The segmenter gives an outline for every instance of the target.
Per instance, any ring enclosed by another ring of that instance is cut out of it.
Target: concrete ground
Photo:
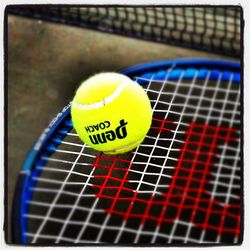
[[[191,57],[227,58],[220,56],[187,49],[113,35],[90,30],[24,18],[9,15],[8,20],[8,60],[5,65],[8,69],[8,81],[7,85],[8,93],[6,97],[8,101],[8,149],[8,159],[7,170],[8,187],[5,191],[7,195],[7,205],[6,224],[8,233],[6,239],[10,244],[11,240],[10,215],[12,205],[12,201],[17,177],[27,153],[48,123],[72,98],[77,87],[81,80],[96,72],[105,71],[115,71],[141,63],[164,59]]]

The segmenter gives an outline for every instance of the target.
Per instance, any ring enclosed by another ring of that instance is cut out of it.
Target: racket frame
[[[35,165],[34,164],[44,152],[49,139],[60,129],[61,123],[66,119],[70,119],[70,102],[49,124],[47,128],[43,132],[28,154],[23,164],[17,180],[13,202],[12,211],[12,222],[13,242],[20,244],[29,244],[27,239],[22,232],[25,232],[27,227],[27,218],[22,215],[27,213],[29,208],[28,204],[22,202],[32,196],[32,192],[27,192],[25,188],[29,178],[30,173]],[[119,72],[132,78],[137,75],[147,72],[160,70],[175,67],[182,68],[199,68],[216,69],[236,71],[242,73],[239,62],[210,59],[188,59],[163,60],[137,65],[122,70]],[[243,137],[241,133],[241,159],[243,159]],[[241,179],[242,183],[241,188],[241,197],[243,197],[243,189],[242,191],[243,183],[243,174],[241,174]],[[241,215],[243,219],[243,202],[241,198]],[[241,128],[243,132],[243,120],[241,116]],[[42,170],[39,170],[34,176],[39,176]],[[241,82],[240,78],[234,81],[234,83],[239,83]],[[69,124],[68,129],[71,129],[72,124]],[[33,181],[33,186],[36,186],[36,181]],[[241,228],[243,231],[243,223],[241,223]],[[241,94],[243,88],[241,83]],[[47,163],[45,160],[43,166]],[[243,97],[241,96],[241,104]],[[241,167],[243,168],[243,162]]]

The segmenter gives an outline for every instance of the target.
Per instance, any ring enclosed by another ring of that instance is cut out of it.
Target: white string
[[[72,165],[74,163],[73,161],[65,160],[58,158],[43,156],[42,158],[41,156],[41,159],[51,162],[56,162],[61,164],[58,164],[55,166],[60,167],[62,166],[61,163],[65,163],[66,164]],[[85,163],[79,162],[74,165],[88,166],[92,166],[93,165],[89,163]]]
[[[35,233],[26,233],[31,239],[34,244],[38,238],[46,238],[47,236],[41,232],[47,221],[59,220],[63,225],[58,236],[48,236],[48,239],[55,239],[57,243],[62,241],[78,243],[87,242],[101,242],[102,236],[106,229],[112,229],[118,232],[115,241],[118,244],[124,232],[130,232],[135,234],[134,242],[138,244],[140,235],[148,235],[152,237],[152,243],[155,243],[158,236],[164,238],[169,242],[175,239],[183,240],[186,242],[205,242],[204,237],[197,240],[189,236],[193,225],[188,222],[181,221],[177,219],[169,235],[163,234],[159,231],[160,227],[157,227],[154,233],[143,229],[144,225],[140,224],[138,229],[128,228],[127,222],[123,219],[122,226],[109,226],[108,223],[112,214],[107,214],[101,226],[90,221],[94,213],[101,213],[103,209],[97,209],[97,204],[99,200],[95,194],[84,194],[84,191],[87,186],[94,186],[89,182],[93,175],[95,168],[93,168],[90,174],[74,171],[74,166],[93,167],[93,163],[86,163],[78,162],[78,158],[82,156],[84,158],[88,157],[92,162],[97,156],[84,152],[82,144],[69,141],[62,141],[63,145],[77,148],[82,147],[79,153],[71,150],[61,149],[56,149],[55,156],[51,157],[41,157],[50,163],[54,163],[56,167],[51,166],[47,164],[46,167],[37,166],[37,169],[46,172],[63,173],[67,174],[66,178],[62,181],[54,177],[33,177],[33,179],[45,184],[49,183],[62,186],[59,190],[50,188],[34,187],[30,189],[36,192],[51,193],[57,194],[51,203],[38,201],[28,201],[33,205],[38,207],[40,206],[49,208],[45,216],[46,217],[33,214],[28,214],[29,218],[38,219],[42,221]],[[144,147],[151,153],[147,154],[138,151],[138,147],[134,154],[130,164],[139,165],[145,165],[142,171],[132,168],[128,171],[140,175],[139,179],[135,178],[129,180],[131,184],[137,185],[136,192],[143,194],[161,195],[161,192],[157,191],[157,188],[166,188],[170,185],[163,185],[159,184],[162,178],[171,179],[171,175],[163,174],[165,169],[173,170],[175,166],[167,166],[166,162],[170,160],[177,163],[178,159],[171,157],[171,152],[179,153],[180,149],[173,147],[173,143],[178,142],[181,146],[184,142],[175,137],[185,134],[184,130],[179,132],[179,126],[187,127],[191,124],[181,121],[183,116],[198,119],[214,120],[218,121],[218,117],[216,113],[220,114],[220,122],[227,122],[231,124],[240,124],[240,121],[234,121],[222,115],[230,115],[232,111],[209,107],[200,107],[187,102],[199,98],[200,103],[203,101],[211,103],[211,98],[205,97],[201,94],[200,96],[190,96],[193,89],[201,89],[204,93],[205,89],[215,91],[214,87],[194,85],[196,78],[194,75],[192,84],[181,82],[181,76],[178,82],[165,81],[175,87],[175,92],[169,92],[163,91],[164,87],[161,80],[158,82],[162,84],[160,91],[151,90],[152,79],[147,79],[148,83],[147,89],[148,93],[157,93],[157,100],[151,100],[154,112],[164,112],[166,117],[170,114],[180,117],[175,129],[172,130],[173,138],[161,138],[159,134],[156,136],[147,135],[147,138],[155,140],[155,145],[148,145],[144,143],[139,147]],[[220,177],[229,179],[230,185],[226,194],[212,191],[206,191],[212,195],[216,195],[216,197],[225,197],[226,200],[237,197],[231,193],[231,189],[235,188],[239,189],[241,185],[233,184],[234,179],[240,180],[240,176],[232,176],[224,174],[218,174],[223,164],[223,169],[232,169],[232,167],[223,162],[225,159],[234,160],[233,172],[235,175],[238,169],[236,169],[239,158],[239,149],[223,145],[218,146],[223,152],[219,163],[214,163],[214,167],[218,167],[218,171],[210,174],[215,177],[210,183],[217,187],[228,187],[225,183],[219,182]],[[63,235],[68,225],[75,224],[81,224],[81,229],[75,239],[68,238]],[[50,216],[53,208],[67,208],[71,209],[66,219],[62,220]],[[96,238],[90,241],[82,239],[85,231],[88,226],[99,228]],[[75,210],[89,211],[88,215],[84,222],[80,222],[72,221],[71,218]],[[154,149],[166,150],[166,156],[164,159],[164,163],[160,164],[150,162],[153,156],[157,160],[163,156],[153,155]],[[71,205],[57,203],[59,192],[61,197],[61,195],[76,197],[75,203]],[[240,103],[232,100],[225,102],[225,100],[216,100],[216,104],[222,104],[224,109],[226,104],[234,105],[234,116],[239,114],[238,108]],[[82,197],[91,197],[96,199],[90,208],[85,208],[78,205]],[[83,186],[80,193],[76,193],[63,190],[66,185],[78,185]],[[176,236],[175,231],[178,224],[187,226],[186,236]],[[226,95],[239,93],[234,89],[217,88],[215,93],[222,92]],[[60,154],[77,155],[77,159],[74,161],[60,159]],[[81,182],[72,181],[68,181],[70,174],[87,178]],[[156,184],[145,181],[145,177],[150,175],[154,176],[158,176]],[[171,143],[168,149],[156,144],[157,141],[165,141]],[[176,92],[181,87],[188,87],[188,94],[184,95]],[[149,166],[159,169],[160,173],[152,173],[147,170]],[[174,102],[174,98],[185,98],[185,104]],[[226,149],[235,152],[235,156],[225,156]],[[140,190],[141,185],[153,187],[153,191],[148,190]],[[77,136],[74,132],[70,132],[66,138],[68,140]],[[171,97],[171,102],[167,102],[160,100],[163,96],[167,97]],[[144,162],[137,162],[136,156],[146,157]],[[183,107],[182,112],[172,111],[176,107]],[[184,109],[195,110],[195,113],[184,113]],[[166,109],[160,108],[156,108],[158,104],[166,105]],[[65,168],[71,165],[70,170],[61,168],[61,163],[63,163]],[[197,107],[203,113],[198,113]],[[203,115],[207,111],[210,115]],[[90,148],[88,145],[84,148]],[[214,103],[212,99],[212,107]],[[211,117],[212,111],[214,115]]]
[[[35,206],[48,207],[51,205],[51,204],[47,202],[43,202],[34,200],[30,201],[27,201],[28,204],[31,204]],[[54,205],[55,208],[64,208],[62,209],[66,208],[71,209],[73,208],[73,205],[59,203]],[[88,213],[89,209],[88,208],[80,206],[79,206],[75,209],[82,211],[87,211]],[[95,212],[98,213],[102,213],[104,212],[103,209],[96,209]],[[92,195],[90,196],[94,197],[96,196]]]
[[[187,107],[190,109],[195,111],[197,108],[197,106],[192,104],[188,104]],[[177,102],[170,105],[173,107],[183,107],[183,103],[177,103]],[[158,103],[159,104],[165,105],[167,106],[171,103],[159,100]],[[221,113],[221,109],[214,107],[213,110],[214,113],[219,113],[219,114]],[[208,107],[200,107],[199,110],[202,111],[207,111],[208,109]],[[231,114],[231,110],[225,110],[225,113],[223,114]],[[156,100],[151,100],[152,103],[156,102]],[[235,105],[239,106],[239,103],[238,103],[234,105],[235,107]]]
[[[119,241],[121,237],[122,233],[126,227],[126,221],[124,220],[121,226],[114,242],[117,244]],[[149,80],[146,90],[147,95],[149,91],[152,83],[152,79],[154,78],[154,75],[152,75],[150,80]],[[135,158],[137,154],[138,156],[138,149],[137,147],[135,154],[134,153],[133,158],[131,162],[132,164],[135,163]],[[152,109],[152,110],[154,114],[154,105]],[[145,170],[147,167],[148,166],[144,166]],[[172,69],[173,68],[168,69],[171,71]],[[138,186],[137,188],[137,193],[138,191]],[[139,180],[142,180],[142,176],[141,179]],[[141,177],[143,174],[142,172],[142,174]]]
[[[58,193],[58,189],[48,188],[41,187],[43,188],[34,187],[30,187],[29,189],[30,191],[46,193],[48,194],[53,193],[57,194]],[[74,192],[68,191],[61,190],[61,195],[70,196],[74,196],[78,197],[79,195],[79,194]],[[82,197],[96,197],[96,195],[94,194],[86,194],[82,195]]]
[[[93,175],[95,169],[94,167],[88,177],[88,178],[84,184],[83,189],[82,187],[81,191],[74,204],[73,207],[67,217],[64,221],[63,227],[62,227],[58,236],[56,240],[56,243],[59,243],[62,236],[65,230],[66,230],[67,224],[71,223],[73,221],[70,221],[76,209],[81,198],[81,194],[82,196],[87,186],[90,185],[89,182]]]
[[[185,101],[186,99],[186,95],[184,94],[176,93],[175,96],[181,98]],[[197,97],[199,96],[197,96],[193,95],[195,96],[191,96],[190,95],[189,100],[197,100]],[[172,93],[168,92],[163,92],[165,93],[161,93],[163,94],[170,97],[172,96]],[[211,99],[209,97],[205,97],[204,95],[203,100],[206,101],[210,102]],[[227,100],[227,103],[233,105],[234,107],[235,103],[233,101],[229,100]],[[224,100],[219,100],[218,98],[217,103],[222,104],[224,103]],[[158,91],[151,90],[150,92],[155,93],[159,94],[158,93]],[[239,105],[241,104],[237,104],[235,105]]]
[[[208,111],[207,118],[206,116],[205,124],[209,124],[208,123],[210,119],[211,113],[215,104],[215,99],[218,92],[217,91],[219,87],[221,80],[221,74],[220,74],[217,81],[216,82],[215,87]],[[194,225],[191,223],[190,223],[187,229],[185,239],[184,237],[184,242],[187,243],[190,237],[191,230]],[[208,79],[210,78],[207,78],[204,87],[203,91],[203,95],[205,94],[207,83],[208,85]],[[194,121],[198,120],[197,119],[199,109],[197,109],[195,114],[194,117]],[[199,99],[199,105],[198,103],[197,107],[200,107],[202,102],[203,97]],[[205,130],[203,130],[201,136],[205,135]],[[195,207],[197,205],[198,201],[196,201],[195,203]],[[193,216],[195,216],[196,212],[195,210]],[[201,177],[204,178],[204,175]],[[199,149],[197,150],[200,150],[200,146]],[[210,72],[209,75],[210,77]],[[221,113],[222,114],[223,110]],[[218,121],[218,118],[217,119]]]
[[[188,80],[186,83],[184,78],[180,84],[179,82],[180,86],[185,87],[188,89],[190,85],[190,83]],[[165,84],[169,85],[170,86],[176,86],[176,81],[173,81],[166,79]],[[223,87],[222,85],[222,88],[218,88],[218,92],[222,92],[222,93],[226,92],[227,85],[227,83],[225,83]],[[234,90],[233,88],[228,90],[227,90],[229,93],[238,94],[238,90]],[[197,83],[194,87],[194,89],[201,89],[202,91],[203,87],[202,84],[198,85]],[[162,80],[158,80],[154,79],[154,84],[162,84],[163,81]],[[138,80],[148,81],[149,79],[144,78],[140,77],[137,77]],[[214,90],[214,87],[210,87],[208,86],[206,90]],[[157,91],[151,89],[148,91],[155,91],[157,94]],[[169,94],[168,92],[162,92],[162,94],[168,93]]]
[[[44,239],[50,239],[55,240],[57,237],[57,235],[53,235],[41,234],[40,233],[39,238]],[[66,242],[75,243],[75,239],[63,236],[61,239],[61,240]],[[132,234],[136,233],[136,230],[126,228],[125,227],[124,232],[132,233]],[[91,240],[87,240],[85,239],[81,240],[77,243],[87,243],[93,244],[93,241]],[[167,234],[165,234],[159,233],[159,237],[163,238],[168,239],[169,235]],[[29,237],[33,238],[35,234],[30,232],[26,232],[25,235]],[[145,231],[144,230],[143,235],[146,235],[151,236],[152,232],[150,231]],[[114,230],[119,230],[119,227],[111,227],[107,226],[107,229]],[[199,241],[195,239],[190,239],[190,243],[199,243]],[[100,226],[91,224],[91,226],[99,230]],[[176,236],[175,239],[178,240],[182,240],[182,237],[178,236]],[[211,243],[215,243],[212,241],[205,241],[202,243],[207,243],[207,244]],[[97,243],[106,243],[101,241]]]
[[[199,101],[197,105],[197,107],[199,107],[201,106],[201,102],[204,98],[205,88],[206,87],[210,76],[210,72],[208,72],[206,77],[205,79],[205,83],[203,85],[202,93],[200,94]],[[179,222],[179,218],[176,218],[175,221],[174,226],[173,224],[172,228],[169,239],[168,238],[168,243],[171,243],[174,238],[175,231]],[[185,110],[187,109],[188,101],[190,100],[190,96],[191,92],[190,92],[189,93],[187,99],[184,105],[184,107],[182,113],[182,117],[185,116],[186,116],[186,114]],[[198,109],[196,107],[195,114],[193,114],[193,119],[194,121],[198,113]],[[192,89],[190,86],[191,91],[194,89],[193,86],[193,85],[196,81],[196,77],[194,77],[192,83]],[[193,223],[189,223],[189,225],[191,224]]]
[[[233,198],[238,199],[235,197],[233,197],[232,192],[231,193],[232,188],[236,188],[240,189],[240,185],[237,185],[233,184],[233,182],[236,178],[236,170],[238,167],[238,163],[240,150],[238,146],[236,153],[235,160],[234,158],[234,163],[232,166],[231,173],[228,177],[230,178],[230,180],[227,184],[228,190],[226,194],[225,204],[228,204],[231,198]],[[219,163],[220,167],[217,176],[216,174],[216,178],[215,182],[219,183],[219,179],[222,175],[221,172],[223,168],[224,163],[223,162],[225,157],[226,152],[226,147],[223,147],[222,156],[225,156],[220,158],[220,162]],[[236,104],[232,113],[232,120],[230,124],[230,128],[231,127],[233,126],[233,122],[236,118],[237,108]],[[212,198],[216,196],[217,196],[217,194],[216,190],[217,186],[215,185],[214,185],[211,196]],[[238,103],[240,98],[240,93],[238,93],[236,103]],[[221,236],[219,234],[217,238],[217,243],[221,242],[220,241]],[[223,221],[225,216],[224,214],[221,220]],[[236,243],[237,238],[236,235],[234,240]]]
[[[36,241],[41,233],[42,230],[46,224],[46,223],[49,218],[49,217],[53,210],[53,205],[56,204],[56,203],[61,195],[61,193],[64,188],[65,184],[63,183],[58,191],[58,192],[52,202],[50,207],[47,212],[42,222],[38,228],[33,239],[32,238],[32,243],[36,243]],[[84,149],[85,145],[83,145],[80,152],[79,153],[76,158],[75,163],[78,161]],[[65,182],[67,182],[67,181],[71,175],[71,172],[69,172],[65,179]],[[75,164],[73,164],[71,168],[71,171],[73,171]]]
[[[188,102],[189,98],[191,95],[195,82],[197,74],[197,70],[193,79],[189,85],[189,86],[188,92],[186,96],[185,102],[183,105],[184,108],[183,109],[179,116],[179,120],[178,120],[176,128],[173,134],[172,140],[170,145],[169,148],[171,149],[172,146],[175,140],[176,134],[177,136],[177,130],[178,132],[180,125],[181,127],[181,123],[180,123],[184,114],[184,110],[186,109],[186,106]],[[156,240],[158,235],[159,235],[160,226],[158,224],[153,235],[153,237],[151,241],[151,243],[155,243]],[[177,86],[174,93],[172,98],[171,103],[171,105],[173,101],[176,97],[177,89],[179,89],[181,85],[182,77],[180,77],[177,83]],[[166,207],[164,205],[163,210],[162,212],[161,210],[162,215],[165,211]],[[171,234],[168,239],[168,241],[171,241]],[[164,164],[165,166],[167,158],[165,159]]]
[[[138,193],[142,184],[142,181],[146,173],[148,168],[150,165],[150,159],[151,159],[157,143],[159,136],[160,138],[160,134],[159,132],[156,138],[156,139],[149,156],[140,179],[141,184],[138,185],[136,190]],[[165,86],[167,80],[170,74],[174,67],[174,66],[168,70],[164,81],[163,82],[158,95],[157,98],[157,100],[155,104],[152,109],[154,114],[158,101],[160,98]],[[136,236],[134,240],[134,243],[137,243],[142,231],[143,224],[141,222],[139,229],[136,234]],[[156,193],[156,187],[158,183],[161,176],[159,176],[156,184],[155,187],[151,192],[152,197],[154,197]],[[169,158],[168,157],[169,151],[167,151],[167,156],[166,154],[165,159]],[[169,108],[165,115],[165,119],[167,116],[167,114],[170,108]],[[160,173],[162,173],[163,169],[162,165],[161,168]],[[150,83],[151,84],[147,87],[151,86],[152,81],[152,77]],[[165,165],[164,163],[163,166]],[[124,225],[125,227],[125,222]]]

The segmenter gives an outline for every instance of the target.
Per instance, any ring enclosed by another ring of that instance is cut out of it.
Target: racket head
[[[49,158],[56,150],[70,131],[72,130],[72,125],[70,115],[70,103],[54,119],[45,130],[31,150],[26,160],[23,165],[22,170],[19,175],[15,195],[13,209],[13,229],[14,241],[17,243],[29,244],[30,240],[26,234],[28,226],[28,219],[25,215],[29,213],[30,204],[26,202],[32,200],[34,193],[32,190],[37,184],[39,178],[43,172],[43,168],[47,163],[46,157]],[[240,84],[240,65],[237,63],[217,60],[199,59],[181,59],[177,60],[167,60],[139,65],[120,71],[124,74],[135,80],[143,86],[148,84],[153,78],[154,84],[165,82],[174,82],[179,80],[182,73],[181,79],[189,81],[193,79],[195,73],[197,81],[204,80],[210,71],[209,79],[214,82],[218,81],[218,77],[226,82],[233,82],[233,84]],[[242,175],[240,179],[239,197],[242,197]],[[243,237],[239,233],[237,242],[241,242]],[[239,129],[242,125],[242,117],[240,117],[240,122]],[[242,223],[236,227],[242,229]],[[242,139],[241,137],[240,144],[241,150],[242,148]],[[197,242],[188,241],[189,245]],[[238,206],[242,208],[241,199]],[[103,154],[95,152],[95,156]],[[96,243],[90,241],[85,244]],[[126,155],[121,158],[126,160]],[[242,158],[242,150],[240,151],[240,155]],[[179,244],[178,241],[171,244]],[[109,162],[109,157],[105,160]],[[239,216],[236,221],[240,221]],[[66,243],[71,245],[71,242]],[[40,167],[36,168],[38,164]],[[133,242],[129,242],[131,245]]]

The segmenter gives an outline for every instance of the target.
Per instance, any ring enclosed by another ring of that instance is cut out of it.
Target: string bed
[[[240,241],[240,191],[241,185],[240,170],[240,94],[239,73],[215,69],[199,68],[201,69],[172,67],[135,76],[134,80],[143,85],[150,99],[153,111],[153,120],[150,130],[142,144],[130,153],[112,156],[95,151],[81,142],[73,128],[70,119],[64,120],[64,126],[71,129],[57,147],[53,146],[62,131],[58,131],[42,155],[37,159],[34,169],[29,175],[25,202],[28,208],[22,215],[27,224],[23,233],[29,243],[82,243],[155,244],[208,243],[236,243]]]

